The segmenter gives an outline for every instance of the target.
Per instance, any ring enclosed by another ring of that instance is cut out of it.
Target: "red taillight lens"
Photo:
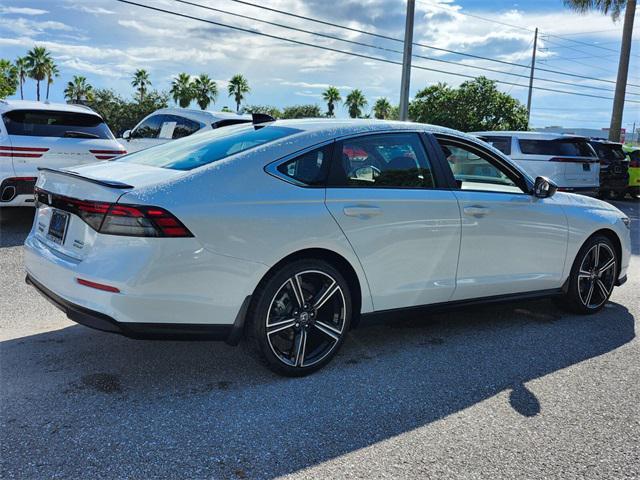
[[[120,293],[119,289],[115,287],[107,285],[89,281],[81,278],[76,278],[78,284],[92,288],[104,291],[115,293]]]
[[[73,213],[79,217],[95,230],[101,233],[115,235],[145,237],[193,237],[192,233],[171,213],[160,207],[137,205],[121,204],[75,199],[47,192],[36,187],[36,197],[39,203],[43,203]]]
[[[127,205],[113,204],[109,210],[100,228],[100,233],[104,233],[117,235],[151,237],[193,237],[192,233],[174,216],[168,211],[158,207],[154,207]]]

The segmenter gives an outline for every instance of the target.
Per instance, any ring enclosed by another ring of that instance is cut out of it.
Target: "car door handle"
[[[365,218],[382,214],[382,209],[376,206],[368,206],[358,205],[356,206],[347,206],[343,208],[344,215],[352,217],[363,217]]]
[[[485,216],[490,213],[490,209],[487,207],[482,206],[478,205],[475,205],[471,206],[467,206],[463,208],[465,215],[477,217],[481,217]]]

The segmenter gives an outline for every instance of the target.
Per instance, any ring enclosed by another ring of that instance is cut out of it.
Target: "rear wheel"
[[[349,328],[351,317],[351,297],[347,283],[339,271],[326,261],[318,259],[296,261],[286,265],[266,280],[256,291],[249,314],[247,329],[247,337],[253,349],[269,368],[277,373],[288,376],[301,376],[314,372],[329,362],[338,351]]]
[[[602,309],[612,293],[618,269],[618,261],[613,243],[606,237],[601,235],[596,235],[588,240],[578,252],[570,274],[569,287],[563,303],[574,312],[588,314],[597,312]]]

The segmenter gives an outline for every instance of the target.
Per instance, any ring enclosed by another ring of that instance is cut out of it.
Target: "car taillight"
[[[193,235],[176,217],[166,210],[159,207],[113,204],[109,209],[100,228],[99,232],[108,234],[128,236],[155,237],[192,237]]]
[[[163,208],[152,206],[123,204],[76,199],[50,193],[36,187],[36,197],[39,203],[43,203],[75,214],[88,224],[92,228],[100,233],[114,235],[144,237],[193,237],[193,233],[172,214]]]
[[[629,167],[634,168],[640,168],[640,158],[636,159],[631,159],[629,163]]]

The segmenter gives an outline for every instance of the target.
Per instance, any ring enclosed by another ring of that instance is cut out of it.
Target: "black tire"
[[[570,274],[567,293],[560,300],[560,305],[575,313],[586,314],[592,314],[601,310],[608,300],[613,290],[619,268],[619,259],[612,241],[605,236],[597,234],[589,238],[581,248],[575,258]]]
[[[307,375],[320,369],[332,359],[340,348],[349,329],[352,316],[351,296],[348,285],[340,271],[323,259],[304,259],[288,263],[261,282],[254,293],[248,314],[245,335],[250,348],[268,368],[281,375],[295,377]],[[297,278],[300,287],[296,290],[295,283]],[[300,295],[304,296],[304,302],[299,300]]]

